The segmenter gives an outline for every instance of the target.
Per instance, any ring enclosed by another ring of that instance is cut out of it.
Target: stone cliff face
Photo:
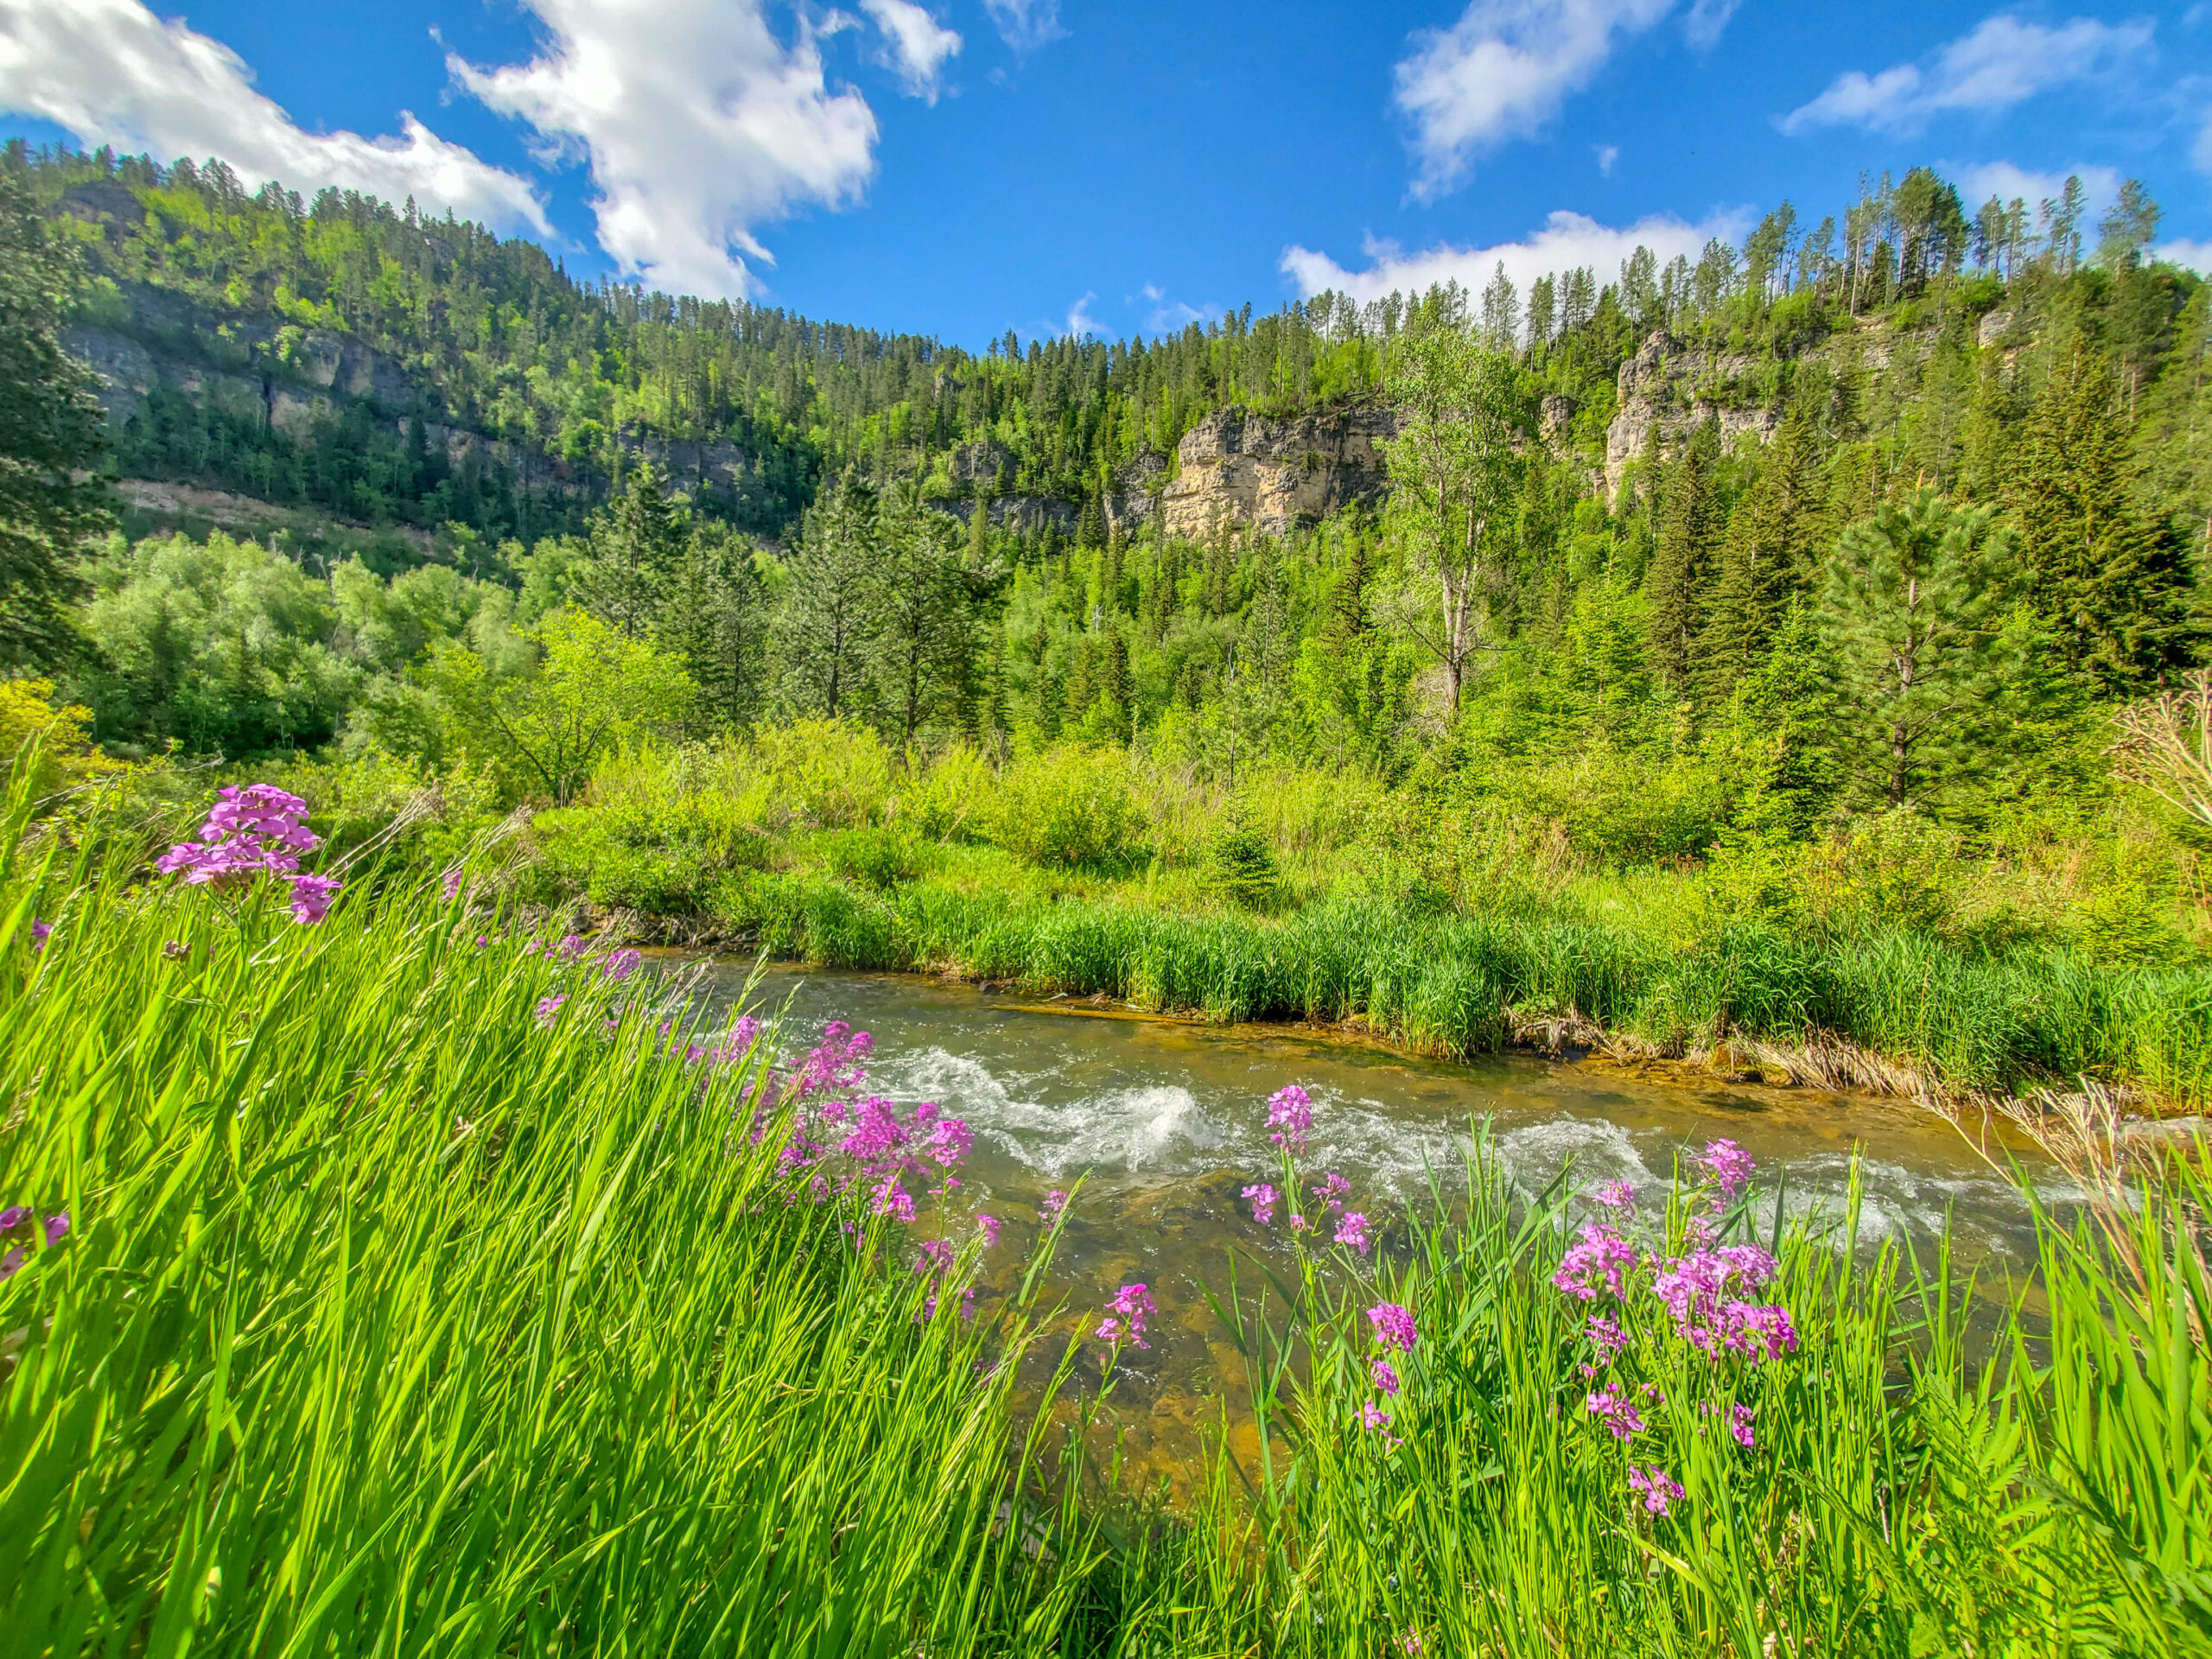
[[[1655,332],[1618,372],[1618,410],[1607,428],[1603,481],[1608,498],[1618,496],[1630,465],[1643,455],[1656,425],[1663,453],[1710,418],[1718,421],[1724,446],[1749,433],[1763,442],[1771,438],[1779,423],[1779,410],[1762,403],[1745,405],[1726,400],[1726,389],[1756,369],[1758,360],[1748,354],[1714,353],[1687,347],[1662,332]]]
[[[569,495],[588,494],[588,483],[560,458],[537,446],[514,443],[442,417],[441,396],[386,354],[341,333],[285,326],[267,316],[216,315],[160,289],[131,285],[121,289],[124,312],[74,326],[64,336],[64,346],[96,372],[96,394],[118,426],[141,410],[156,388],[164,386],[236,416],[254,419],[300,443],[311,442],[317,427],[354,404],[365,404],[375,421],[401,435],[409,422],[423,417],[426,442],[457,469],[470,460],[502,466],[530,487]],[[680,484],[694,489],[709,484],[735,493],[751,475],[751,456],[731,442],[667,440],[626,430],[617,439],[632,455],[647,458]]]
[[[1277,537],[1351,503],[1379,498],[1387,482],[1382,447],[1395,430],[1395,414],[1385,407],[1372,405],[1281,419],[1257,416],[1240,408],[1216,411],[1184,435],[1178,446],[1178,474],[1158,492],[1158,511],[1168,535],[1201,540],[1224,530],[1244,530]]]

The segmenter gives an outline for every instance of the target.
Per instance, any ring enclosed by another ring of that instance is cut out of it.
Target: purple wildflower
[[[29,1219],[32,1212],[28,1205],[16,1205],[0,1210],[0,1233],[11,1232],[26,1223]]]
[[[442,877],[442,888],[443,901],[452,903],[458,896],[463,878],[463,868],[456,865],[444,871]]]
[[[1096,1329],[1097,1338],[1117,1346],[1125,1340],[1141,1349],[1150,1345],[1142,1339],[1147,1318],[1157,1311],[1146,1284],[1123,1284],[1109,1305],[1108,1316]]]
[[[1618,1233],[1602,1223],[1586,1223],[1580,1234],[1580,1242],[1564,1252],[1560,1267],[1554,1274],[1554,1284],[1560,1289],[1585,1301],[1593,1300],[1601,1291],[1617,1298],[1623,1294],[1626,1274],[1637,1265],[1637,1252]]]
[[[1739,1403],[1732,1403],[1727,1409],[1729,1432],[1740,1446],[1748,1450],[1755,1447],[1755,1409]]]
[[[605,977],[616,982],[624,982],[635,972],[643,961],[641,952],[635,949],[625,949],[613,953],[602,965],[601,971]]]
[[[1635,1206],[1635,1186],[1626,1180],[1614,1180],[1601,1185],[1592,1195],[1592,1201],[1601,1206],[1624,1215],[1632,1213]]]
[[[1340,1218],[1334,1238],[1334,1243],[1353,1247],[1363,1257],[1369,1254],[1372,1243],[1367,1218],[1361,1212],[1348,1212]]]
[[[1039,1210],[1039,1221],[1048,1225],[1056,1224],[1063,1215],[1068,1202],[1068,1195],[1064,1190],[1053,1189],[1047,1193]]]
[[[1586,1400],[1586,1409],[1603,1421],[1616,1439],[1626,1443],[1646,1427],[1643,1419],[1632,1402],[1620,1394],[1610,1389],[1589,1394]]]
[[[546,948],[543,941],[536,938],[531,938],[525,942],[522,949],[522,953],[526,956],[535,956],[542,953]]]
[[[1401,1390],[1401,1383],[1397,1374],[1387,1358],[1378,1356],[1371,1361],[1370,1370],[1370,1380],[1375,1387],[1384,1395],[1395,1396]]]
[[[1377,1340],[1383,1347],[1410,1355],[1419,1338],[1414,1319],[1407,1308],[1395,1304],[1381,1303],[1370,1309],[1367,1314]]]
[[[67,1211],[48,1217],[44,1224],[43,1242],[49,1248],[57,1243],[69,1230],[70,1218]]]
[[[1350,1182],[1335,1172],[1325,1172],[1321,1181],[1313,1188],[1313,1196],[1321,1200],[1325,1213],[1334,1213],[1341,1211],[1343,1198],[1350,1192]]]
[[[1403,1443],[1402,1439],[1391,1434],[1392,1414],[1375,1402],[1368,1402],[1363,1404],[1360,1414],[1360,1421],[1363,1427],[1382,1433],[1389,1448],[1395,1448]]]
[[[886,1216],[903,1223],[912,1223],[915,1215],[915,1206],[912,1198],[899,1183],[895,1174],[882,1182],[874,1193],[874,1207],[878,1216]]]
[[[1747,1184],[1754,1167],[1754,1160],[1731,1139],[1718,1139],[1709,1143],[1703,1154],[1693,1160],[1718,1187],[1723,1200],[1732,1200]]]
[[[567,999],[566,993],[552,993],[540,999],[535,1006],[535,1017],[541,1026],[550,1027]]]
[[[582,958],[588,950],[588,943],[582,936],[572,933],[564,936],[555,948],[556,955],[563,960],[572,961]]]
[[[978,1213],[976,1217],[978,1228],[983,1233],[987,1249],[995,1249],[998,1243],[1002,1225],[1001,1220],[988,1214]]]
[[[1293,1083],[1269,1097],[1268,1125],[1274,1144],[1295,1154],[1304,1152],[1308,1143],[1313,1122],[1312,1100],[1303,1088]]]
[[[29,930],[32,950],[35,952],[42,951],[51,932],[51,925],[34,916],[31,921]]]
[[[938,1239],[922,1242],[914,1269],[916,1273],[933,1276],[942,1274],[952,1264],[955,1255],[954,1248],[949,1241]]]
[[[1592,1315],[1586,1320],[1585,1335],[1598,1349],[1601,1356],[1606,1359],[1630,1345],[1630,1338],[1615,1320],[1604,1316]]]
[[[1646,1470],[1631,1465],[1628,1476],[1630,1487],[1643,1494],[1644,1507],[1649,1513],[1662,1516],[1668,1515],[1673,1503],[1682,1500],[1686,1495],[1683,1487],[1656,1465]]]
[[[334,878],[309,874],[300,874],[288,876],[290,887],[289,910],[296,923],[308,925],[319,925],[326,918],[335,895],[343,885]]]
[[[19,1247],[10,1250],[4,1257],[0,1257],[0,1282],[3,1282],[11,1278],[22,1267],[26,1258],[26,1251]]]
[[[1293,1232],[1299,1233],[1313,1230],[1306,1218],[1303,1214],[1294,1212],[1288,1217],[1288,1225]]]
[[[1271,1224],[1279,1195],[1271,1185],[1262,1183],[1244,1186],[1241,1196],[1252,1203],[1254,1221],[1264,1227]]]

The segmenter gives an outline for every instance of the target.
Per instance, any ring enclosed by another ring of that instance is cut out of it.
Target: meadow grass
[[[1056,1571],[1019,1547],[1013,1379],[1035,1331],[1021,1295],[977,1322],[922,1313],[928,1290],[894,1229],[851,1205],[792,1203],[772,1134],[753,1141],[766,1039],[721,1066],[692,1065],[639,986],[477,935],[505,931],[429,893],[358,893],[323,927],[296,927],[263,893],[134,887],[140,858],[28,844],[19,796],[0,911],[0,1201],[33,1212],[25,1259],[0,1292],[0,1628],[11,1654],[891,1654],[1024,1650],[1061,1622],[1086,1546],[1060,1536]]]
[[[10,1651],[41,1654],[1647,1655],[2212,1653],[2212,1309],[2200,1166],[2177,1162],[2090,1229],[2039,1214],[2036,1279],[1976,1298],[1947,1257],[1858,1246],[1857,1217],[1802,1217],[1757,1192],[1715,1203],[1710,1181],[1642,1198],[1619,1294],[1582,1300],[1560,1289],[1585,1200],[1515,1189],[1484,1150],[1413,1215],[1380,1217],[1372,1256],[1306,1235],[1222,1266],[1210,1289],[1258,1423],[1224,1430],[1183,1509],[1144,1508],[1098,1478],[1124,1383],[1067,1400],[1071,1355],[1099,1316],[1046,1306],[1050,1243],[971,1323],[913,1271],[911,1233],[782,1169],[788,1106],[763,1116],[773,1033],[694,1065],[682,993],[527,948],[468,887],[358,867],[327,923],[295,926],[262,890],[219,894],[146,879],[157,829],[31,830],[21,788],[0,834],[0,1194],[22,1255],[0,1284],[0,1626]],[[1282,949],[1282,925],[1223,918],[1194,932],[1084,905],[1033,917],[923,883],[882,899],[838,882],[774,914],[797,949],[893,955],[973,947],[978,969],[1106,976],[1236,1012],[1322,1011],[1353,996],[1462,1033],[1530,982],[1630,1005],[1658,976],[1683,1007],[1821,995],[1819,958],[1759,956],[1755,940],[1674,978],[1606,935],[1469,929],[1452,976],[1419,923],[1385,915],[1333,955]],[[1656,1275],[1704,1247],[1768,1250],[1793,1339],[1752,1356],[1689,1342]],[[1601,1389],[1637,1404],[1636,1433],[1618,1440],[1586,1404]],[[1403,1306],[1419,1335],[1384,1349],[1370,1307]],[[1875,958],[1872,982],[1910,986],[1907,956]],[[1630,1477],[1677,1488],[1659,1514]]]
[[[2190,1171],[2124,1223],[2136,1271],[2120,1273],[2091,1236],[2040,1214],[2040,1308],[1977,1296],[1942,1249],[1922,1260],[1894,1243],[1856,1249],[1858,1211],[1797,1218],[1754,1193],[1728,1204],[1687,1180],[1634,1222],[1551,1193],[1516,1192],[1478,1141],[1461,1198],[1436,1199],[1374,1263],[1310,1243],[1226,1278],[1219,1302],[1269,1432],[1231,1471],[1225,1451],[1184,1530],[1147,1554],[1126,1599],[1142,1651],[1193,1654],[2036,1655],[2212,1652],[2212,1369],[2202,1338],[2212,1303],[2204,1263],[2205,1184]],[[1758,1295],[1789,1311],[1796,1339],[1784,1351],[1698,1344],[1662,1299],[1665,1270],[1696,1251],[1700,1216],[1726,1250],[1770,1250],[1777,1276]],[[1620,1294],[1579,1300],[1554,1281],[1591,1219],[1660,1260],[1628,1269]],[[1407,1309],[1419,1336],[1405,1353],[1382,1343],[1366,1310],[1388,1302]],[[1625,1439],[1595,1409],[1607,1394],[1637,1408]],[[1635,1474],[1674,1488],[1662,1514],[1644,1499]],[[1392,1361],[1396,1392],[1383,1392],[1369,1369],[1377,1356]]]
[[[1786,1046],[1834,1038],[1906,1063],[1930,1084],[1953,1091],[2008,1091],[2092,1075],[2177,1104],[2201,1105],[2212,1084],[2212,969],[2100,966],[2058,947],[1993,957],[1910,931],[1811,940],[1754,922],[1734,923],[1673,946],[1626,929],[1571,918],[1427,913],[1357,894],[1321,902],[1279,918],[1223,909],[1181,913],[1114,895],[1052,898],[1011,887],[929,880],[871,887],[822,874],[758,870],[726,877],[709,902],[718,928],[777,956],[854,969],[949,971],[1047,994],[1104,995],[1154,1010],[1198,1013],[1219,1020],[1359,1021],[1418,1049],[1453,1057],[1496,1051],[1546,1018],[1573,1017],[1675,1056],[1743,1036]]]

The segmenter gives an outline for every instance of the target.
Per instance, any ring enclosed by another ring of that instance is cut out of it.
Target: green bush
[[[1001,774],[987,820],[987,835],[995,843],[1038,866],[1103,870],[1125,868],[1134,861],[1146,826],[1135,798],[1128,761],[1119,749],[1058,746],[1018,760]]]

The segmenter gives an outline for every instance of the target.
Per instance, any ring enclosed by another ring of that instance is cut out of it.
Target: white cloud
[[[526,121],[549,145],[587,156],[594,185],[599,244],[626,271],[669,290],[744,296],[760,287],[746,259],[774,264],[753,231],[809,204],[838,207],[856,200],[873,175],[877,125],[871,108],[856,90],[829,90],[812,27],[803,18],[789,46],[769,29],[760,0],[525,0],[549,35],[539,55],[524,63],[485,71],[450,55],[448,67],[463,87],[496,111]]]
[[[2190,269],[2207,276],[2212,276],[2212,240],[2178,238],[2156,246],[2152,252],[2155,258]]]
[[[943,71],[947,61],[962,49],[961,35],[940,24],[928,9],[912,0],[861,0],[861,6],[883,33],[887,62],[899,75],[908,93],[934,104],[942,89]]]
[[[1088,308],[1096,298],[1096,291],[1087,291],[1070,307],[1064,327],[1066,334],[1078,340],[1103,333],[1101,324],[1089,312]]]
[[[1715,45],[1743,0],[1694,0],[1683,20],[1683,32],[1692,46],[1701,52]]]
[[[1067,35],[1060,22],[1058,0],[984,0],[986,10],[1005,42],[1020,54],[1032,51]]]
[[[2007,204],[2016,198],[2025,202],[2032,223],[2043,200],[2057,199],[2069,174],[2081,179],[2086,204],[2085,224],[2093,225],[2117,198],[2123,179],[2118,170],[2107,166],[2084,164],[2050,172],[2025,169],[2006,160],[1978,164],[1937,163],[1936,171],[1956,185],[1967,212],[1971,214],[1993,196]]]
[[[503,228],[526,226],[543,235],[550,232],[541,202],[531,183],[440,137],[404,111],[400,137],[366,137],[350,131],[314,134],[302,130],[279,105],[253,89],[251,69],[228,47],[177,22],[164,22],[136,0],[0,0],[0,108],[53,121],[84,142],[150,153],[157,159],[219,157],[251,188],[271,178],[308,194],[327,186],[372,193],[396,202],[411,194],[426,210],[452,212]]]
[[[1614,144],[1593,147],[1599,169],[1602,176],[1610,177],[1620,154],[1619,148]]]
[[[2000,12],[1917,63],[1897,64],[1871,76],[1854,70],[1838,76],[1820,96],[1791,112],[1780,124],[1790,135],[1817,126],[1854,125],[1904,137],[1916,135],[1934,116],[1952,111],[2000,111],[2052,88],[2105,75],[2142,53],[2151,42],[2155,25],[2146,19],[2111,25],[2089,18],[2075,18],[2050,29]]]
[[[1535,136],[1571,93],[1586,86],[1612,51],[1615,37],[1642,33],[1664,19],[1675,0],[1472,0],[1458,22],[1447,29],[1423,29],[1412,36],[1413,51],[1395,66],[1395,105],[1413,123],[1412,145],[1419,167],[1413,194],[1426,200],[1458,185],[1478,156],[1510,137]]]
[[[1179,332],[1192,323],[1209,321],[1223,315],[1221,307],[1211,302],[1199,307],[1173,299],[1157,284],[1147,283],[1140,289],[1141,296],[1151,307],[1146,320],[1146,329],[1156,335]]]
[[[1440,283],[1456,281],[1471,294],[1478,294],[1500,264],[1523,293],[1536,278],[1585,266],[1592,267],[1601,283],[1615,280],[1619,267],[1639,245],[1650,248],[1662,266],[1680,254],[1695,261],[1707,241],[1715,237],[1733,241],[1748,227],[1751,216],[1742,209],[1714,213],[1695,226],[1671,215],[1649,216],[1622,229],[1605,226],[1581,213],[1554,210],[1543,228],[1522,240],[1475,249],[1443,245],[1407,255],[1392,244],[1369,242],[1363,251],[1370,263],[1361,270],[1348,270],[1325,255],[1294,245],[1286,250],[1280,264],[1304,297],[1332,289],[1363,303],[1397,292],[1417,295]]]

